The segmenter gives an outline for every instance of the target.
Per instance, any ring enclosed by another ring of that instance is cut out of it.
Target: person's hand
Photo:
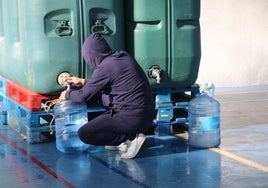
[[[84,79],[77,77],[70,77],[66,78],[66,83],[71,86],[74,86],[79,87],[84,85],[85,79]]]
[[[59,98],[59,101],[62,101],[66,99],[65,97],[66,93],[66,90],[62,92]]]

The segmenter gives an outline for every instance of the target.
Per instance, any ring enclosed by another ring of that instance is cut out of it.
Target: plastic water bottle
[[[87,149],[88,149],[89,145],[82,142],[78,136],[78,129],[83,125],[88,122],[87,112],[87,108],[86,104],[82,102],[82,103],[73,102],[69,100],[66,100],[56,104],[54,108],[55,110],[55,122],[56,142],[56,146],[59,151],[66,153],[74,153],[83,151]]]
[[[190,146],[198,148],[207,148],[216,147],[220,145],[220,104],[217,100],[210,96],[206,93],[201,93],[200,95],[194,98],[189,102],[188,109],[189,126],[188,133],[189,137],[188,141]]]

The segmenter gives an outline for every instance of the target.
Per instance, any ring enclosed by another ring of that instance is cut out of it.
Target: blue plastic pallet
[[[15,101],[9,98],[1,92],[0,94],[0,104],[1,109],[5,109],[6,117],[0,119],[6,119],[6,124],[21,135],[27,142],[32,144],[37,143],[47,142],[48,141],[55,140],[55,136],[50,134],[51,131],[54,131],[54,121],[50,127],[50,124],[53,118],[54,111],[53,109],[48,112],[44,111],[45,110],[39,111],[32,111],[26,108]],[[95,106],[97,107],[88,108],[88,113],[102,112],[106,109],[100,106]]]
[[[2,109],[2,113],[5,112],[5,116],[4,118],[3,113],[1,119],[2,123],[7,125],[20,134],[24,140],[25,139],[28,143],[34,144],[32,143],[39,143],[46,142],[51,140],[55,140],[55,136],[50,134],[51,129],[54,130],[54,126],[50,127],[49,124],[52,119],[51,115],[43,111],[38,111],[36,112],[30,111],[16,102],[1,94],[0,93],[1,106],[3,110],[4,108],[4,112]],[[2,122],[5,121],[5,123]]]
[[[30,127],[39,127],[47,125],[49,125],[49,121],[52,119],[50,114],[44,111],[31,111],[19,104],[15,101],[7,97],[5,99],[4,106],[3,106],[6,110],[8,114],[8,117],[14,119],[13,122],[8,122],[8,124],[16,122],[16,124],[19,124]]]
[[[155,101],[156,105],[155,108],[157,112],[156,117],[153,122],[153,125],[157,128],[157,132],[161,132],[167,134],[176,134],[176,130],[178,130],[178,127],[183,126],[184,129],[186,127],[185,126],[188,122],[188,104],[190,100],[200,93],[199,89],[199,85],[196,84],[191,87],[185,88],[172,88],[168,89],[154,90],[153,93],[155,96]]]
[[[3,108],[4,104],[6,101],[5,99],[4,101],[4,96],[0,95],[0,125],[7,125],[7,111]]]

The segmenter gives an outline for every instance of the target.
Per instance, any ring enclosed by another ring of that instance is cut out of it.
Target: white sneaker
[[[146,138],[147,137],[143,134],[142,133],[138,134],[136,138],[132,141],[130,143],[128,147],[127,152],[121,154],[121,158],[126,159],[130,159],[135,157],[138,153]]]
[[[112,146],[108,145],[104,147],[106,148],[104,149],[117,151],[126,152],[128,149],[128,147],[126,143],[124,142],[119,145],[117,146]]]

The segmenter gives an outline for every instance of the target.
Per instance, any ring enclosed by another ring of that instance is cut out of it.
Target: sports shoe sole
[[[107,145],[106,144],[105,149],[113,151],[117,151],[126,152],[127,150],[127,145],[124,143],[121,144],[117,146],[113,146]]]

